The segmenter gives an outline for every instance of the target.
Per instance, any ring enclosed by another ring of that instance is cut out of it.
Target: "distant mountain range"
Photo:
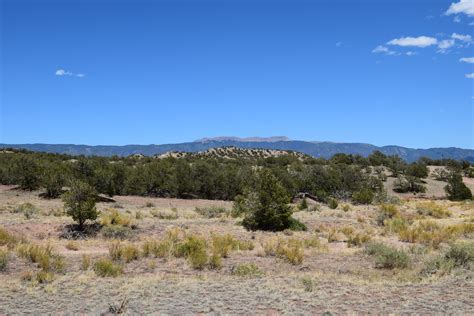
[[[0,148],[12,148],[36,151],[74,155],[119,156],[127,156],[135,154],[142,154],[146,156],[160,155],[169,152],[196,152],[205,151],[211,148],[226,147],[231,146],[241,148],[257,148],[279,150],[289,150],[303,153],[315,157],[331,158],[336,153],[356,154],[367,156],[377,149],[387,155],[397,155],[409,162],[415,161],[421,157],[428,157],[434,159],[450,158],[450,159],[474,161],[474,150],[451,147],[445,148],[416,149],[397,146],[385,146],[379,147],[374,145],[362,143],[341,143],[291,140],[282,136],[266,138],[254,137],[249,138],[227,137],[205,138],[190,142],[173,144],[151,145],[135,145],[113,146],[102,145],[96,146],[65,144],[0,144]]]

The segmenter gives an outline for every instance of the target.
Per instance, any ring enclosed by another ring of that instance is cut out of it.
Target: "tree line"
[[[285,155],[277,157],[246,159],[228,159],[216,157],[155,158],[149,157],[92,157],[45,153],[7,149],[0,153],[0,183],[17,185],[24,190],[44,189],[44,197],[55,198],[60,196],[64,187],[68,187],[72,181],[79,181],[87,184],[99,193],[111,196],[116,195],[132,195],[166,197],[233,200],[247,190],[256,186],[259,171],[268,170],[281,185],[286,195],[291,197],[303,192],[313,195],[322,201],[326,201],[330,198],[343,199],[352,199],[357,203],[371,203],[373,199],[383,194],[383,183],[388,175],[382,170],[389,170],[389,176],[397,177],[401,191],[422,192],[423,181],[428,175],[427,165],[448,166],[450,177],[460,180],[452,175],[469,175],[473,168],[470,163],[463,161],[422,159],[409,165],[397,156],[387,156],[380,152],[375,152],[366,158],[358,155],[336,154],[330,159],[306,157],[302,159],[292,155]],[[453,186],[459,186],[457,181]]]

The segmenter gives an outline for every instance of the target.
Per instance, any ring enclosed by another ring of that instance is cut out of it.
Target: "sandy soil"
[[[78,251],[66,249],[68,241],[59,237],[65,226],[73,222],[67,216],[54,216],[52,212],[63,207],[60,200],[46,200],[38,197],[38,192],[20,192],[5,186],[0,186],[0,227],[16,234],[21,234],[32,243],[51,244],[66,261],[66,271],[57,274],[51,283],[39,284],[21,279],[26,271],[37,271],[37,266],[16,256],[13,251],[6,271],[0,272],[0,314],[100,314],[108,311],[110,305],[119,305],[125,298],[128,302],[126,312],[132,314],[257,314],[263,315],[332,313],[337,314],[355,313],[366,314],[400,314],[469,313],[474,310],[474,274],[473,270],[457,269],[448,275],[425,278],[418,277],[420,269],[428,259],[438,255],[447,245],[438,250],[430,250],[421,255],[411,254],[412,262],[409,268],[390,270],[376,268],[372,257],[365,254],[362,247],[348,247],[345,236],[339,232],[337,240],[329,242],[328,235],[331,230],[347,227],[370,234],[372,238],[407,250],[414,245],[399,241],[396,235],[386,233],[374,223],[378,206],[350,206],[350,211],[342,211],[342,203],[335,211],[323,205],[316,212],[300,211],[293,215],[308,226],[308,232],[247,232],[233,217],[205,218],[193,211],[195,207],[219,206],[231,209],[231,202],[218,201],[166,199],[135,197],[114,197],[116,203],[98,203],[99,210],[114,209],[133,218],[138,228],[129,242],[139,245],[149,238],[162,238],[168,229],[178,227],[190,234],[195,233],[209,238],[210,234],[230,234],[241,240],[254,241],[255,249],[248,251],[233,251],[228,258],[224,258],[222,270],[194,270],[184,258],[144,258],[124,264],[124,274],[116,278],[100,278],[92,270],[82,271],[80,265],[82,256],[86,254],[95,260],[109,255],[108,247],[112,241],[99,237],[77,241]],[[321,248],[305,248],[303,262],[294,266],[283,259],[264,255],[262,244],[274,238],[303,240],[316,237],[321,243]],[[436,202],[452,212],[452,216],[445,219],[431,219],[444,223],[461,223],[467,218],[474,217],[474,204],[443,201]],[[247,263],[255,263],[263,273],[258,276],[240,277],[233,274],[234,267]],[[29,220],[22,214],[14,211],[25,202],[33,204],[39,211]],[[403,202],[399,207],[403,212],[416,214],[417,199]],[[161,219],[151,215],[157,211],[177,213],[177,219]],[[307,290],[302,279],[311,280],[312,290]],[[139,220],[135,218],[137,211],[143,215]],[[433,184],[432,191],[438,187]]]

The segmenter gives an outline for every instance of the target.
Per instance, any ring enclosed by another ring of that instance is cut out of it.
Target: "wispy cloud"
[[[466,74],[465,77],[469,79],[474,79],[474,73],[468,73],[470,74]]]
[[[404,37],[390,40],[390,41],[386,43],[389,45],[393,45],[405,47],[418,47],[422,48],[437,44],[438,42],[439,41],[435,38],[426,36],[420,36],[418,37]]]
[[[56,69],[55,75],[58,76],[71,76],[74,75],[70,72],[66,70],[62,69],[58,69],[57,71]]]
[[[465,35],[454,33],[451,36],[452,39],[461,40],[459,41],[468,42],[472,42],[472,38],[471,35]]]
[[[465,57],[458,60],[461,62],[469,63],[473,64],[474,62],[474,57]]]
[[[372,50],[372,53],[380,53],[388,55],[394,55],[398,54],[396,52],[391,50],[385,46],[381,45],[378,46]]]
[[[461,0],[458,2],[454,3],[453,2],[445,13],[446,15],[459,14],[463,13],[469,16],[474,16],[474,1],[472,0]]]
[[[85,77],[85,74],[80,73],[76,74],[73,73],[73,72],[63,69],[58,69],[55,71],[55,75],[58,76],[75,76],[81,78]]]
[[[453,39],[446,39],[448,40],[443,40],[439,42],[438,43],[438,48],[439,48],[438,52],[443,53],[444,53],[448,52],[448,49],[454,46],[455,42],[455,40]]]

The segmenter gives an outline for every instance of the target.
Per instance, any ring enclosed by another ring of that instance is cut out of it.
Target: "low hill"
[[[211,148],[205,151],[195,152],[197,153],[189,152],[169,152],[159,155],[155,155],[155,158],[162,158],[173,157],[177,158],[192,157],[200,158],[199,157],[213,158],[234,159],[257,159],[262,158],[277,157],[287,155],[294,156],[300,159],[302,159],[309,156],[298,152],[282,150],[268,149],[241,148],[229,146],[230,147],[225,147]]]

